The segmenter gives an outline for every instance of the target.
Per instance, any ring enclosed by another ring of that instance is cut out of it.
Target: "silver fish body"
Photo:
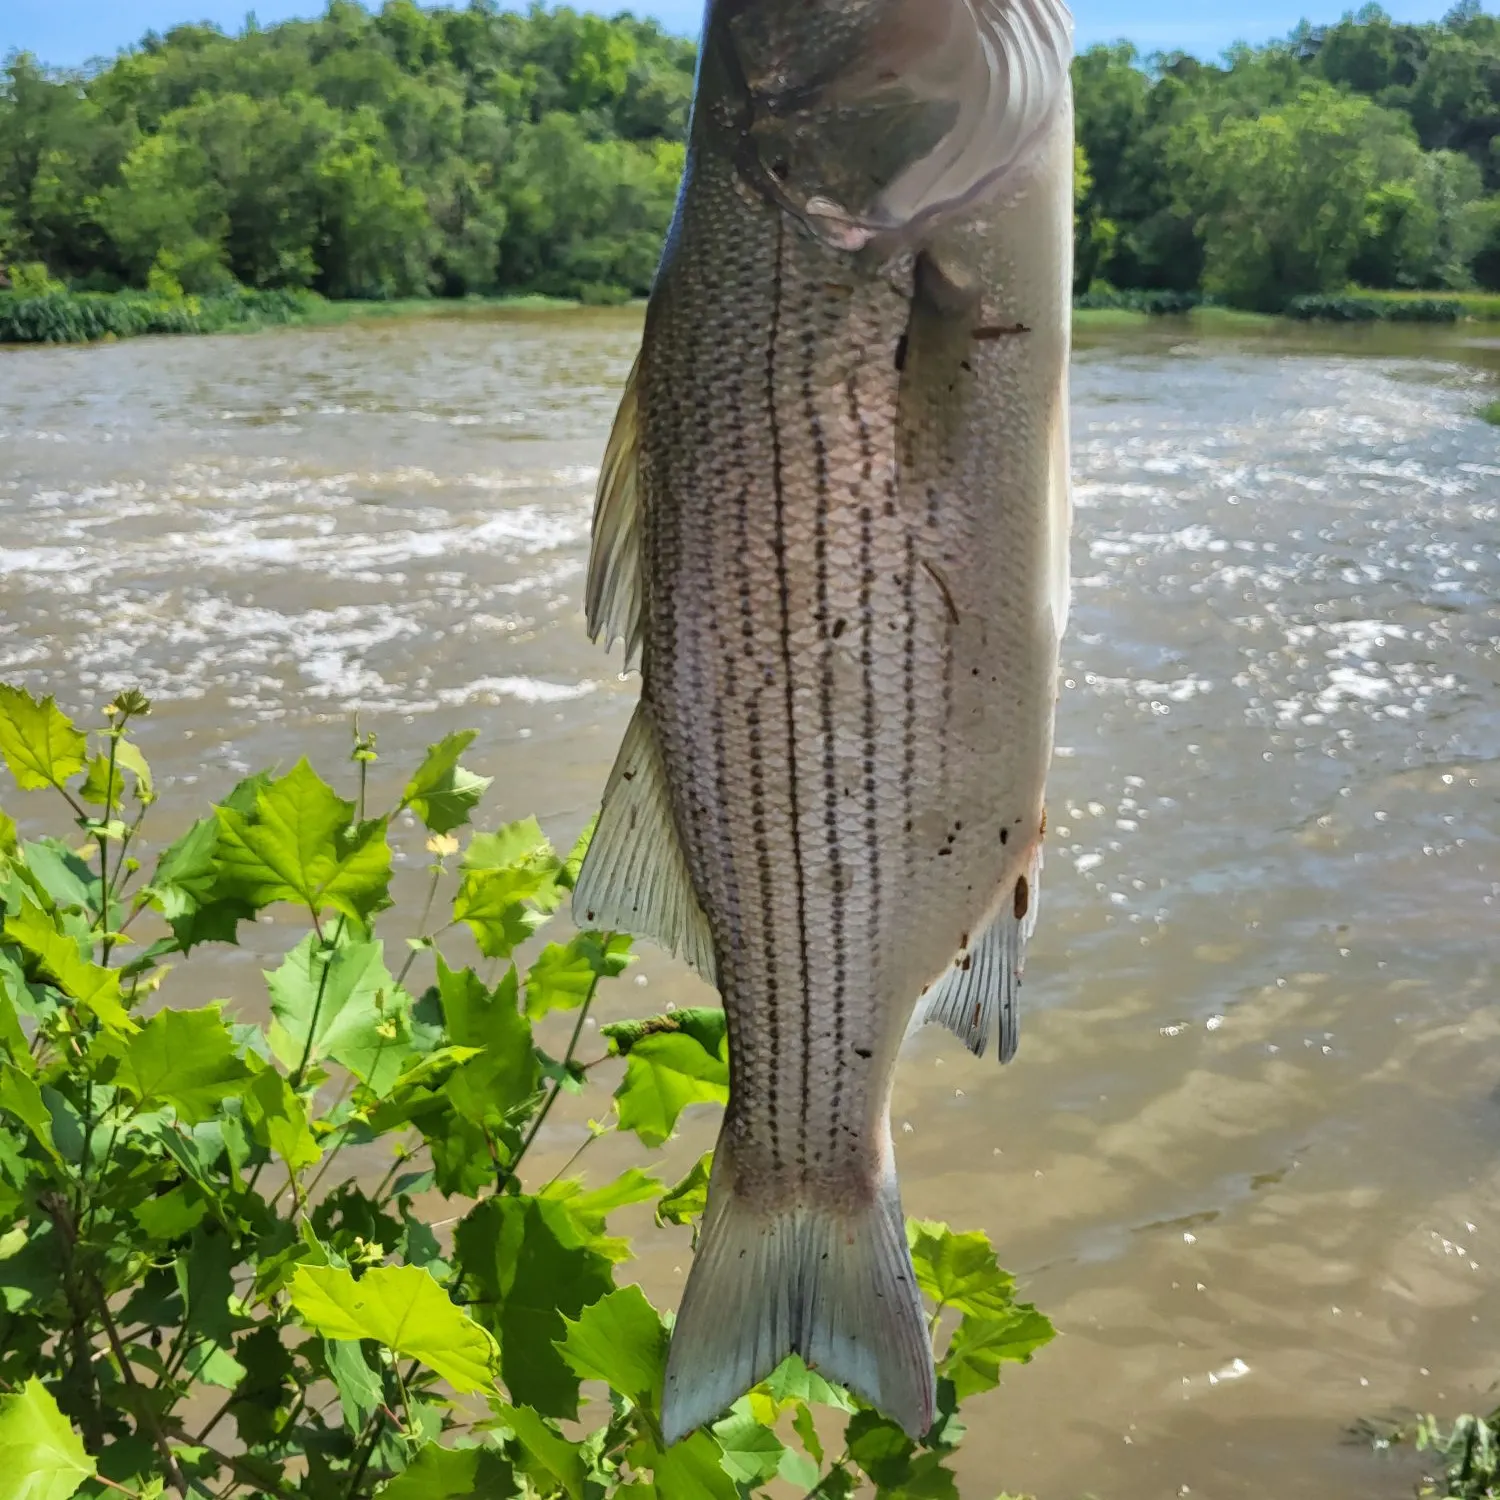
[[[706,1226],[673,1337],[662,1420],[671,1439],[712,1418],[794,1349],[920,1435],[933,1419],[932,1357],[905,1242],[888,1115],[897,1051],[914,1020],[946,1023],[978,1051],[997,1030],[1002,1060],[1013,1054],[1023,945],[1034,921],[1060,642],[1068,606],[1067,380],[1072,238],[1070,19],[1057,0],[718,0],[707,18],[687,177],[601,485],[589,595],[590,625],[640,657],[644,688],[574,900],[579,921],[637,932],[687,956],[722,991],[731,1033],[731,1098],[715,1161]]]

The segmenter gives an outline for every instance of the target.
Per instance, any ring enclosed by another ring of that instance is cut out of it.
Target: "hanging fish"
[[[580,924],[636,932],[683,956],[722,991],[729,1027],[732,1084],[700,1243],[672,1338],[662,1412],[668,1441],[712,1419],[794,1350],[920,1437],[935,1416],[932,1352],[904,1234],[888,1114],[897,1053],[911,1024],[942,1022],[975,1049],[1014,1055],[1023,948],[1036,916],[1059,653],[1068,608],[1070,507],[1067,408],[1073,209],[1071,18],[1059,0],[710,0],[683,189],[601,479],[587,604],[591,630],[643,668],[643,695],[612,776],[573,906]]]

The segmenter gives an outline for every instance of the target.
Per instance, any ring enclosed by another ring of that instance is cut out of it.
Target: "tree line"
[[[203,25],[179,26],[91,69],[54,70],[25,53],[9,55],[0,78],[0,265],[29,268],[15,275],[90,291],[146,286],[208,293],[232,287],[310,289],[338,299],[532,292],[610,301],[647,292],[682,168],[696,49],[650,22],[535,7],[521,15],[478,0],[459,10],[388,0],[376,14],[349,0],[331,0],[322,18],[227,34]],[[1080,166],[1078,287],[1201,292],[1241,306],[1276,311],[1294,297],[1361,286],[1418,290],[1500,288],[1500,19],[1466,0],[1439,23],[1396,24],[1377,5],[1260,48],[1239,47],[1214,64],[1181,53],[1142,57],[1127,43],[1087,49],[1075,64]]]

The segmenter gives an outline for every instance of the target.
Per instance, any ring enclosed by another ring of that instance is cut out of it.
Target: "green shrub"
[[[1314,295],[1295,298],[1287,305],[1286,316],[1300,321],[1357,322],[1413,322],[1435,324],[1456,323],[1464,317],[1464,307],[1459,301],[1447,298],[1402,297],[1344,294],[1340,295]]]
[[[1118,290],[1111,288],[1094,287],[1075,298],[1074,306],[1079,310],[1100,311],[1133,311],[1158,316],[1183,316],[1206,304],[1208,300],[1201,293],[1169,290]]]
[[[19,296],[32,297],[52,295],[66,290],[65,284],[52,277],[46,265],[40,261],[8,266],[8,278],[11,289]]]
[[[156,293],[71,293],[64,291],[32,296],[16,292],[0,292],[0,343],[78,343],[151,334],[210,333],[235,328],[281,325],[301,320],[320,300],[309,293],[285,290],[255,291],[241,289],[207,297],[184,297],[180,285],[160,279]]]
[[[525,1170],[540,1129],[562,1093],[601,1092],[580,1156],[601,1136],[633,1132],[645,1152],[665,1142],[688,1102],[723,1102],[729,1077],[723,1012],[685,1011],[589,1030],[596,994],[628,965],[630,939],[592,931],[516,956],[567,898],[587,840],[561,859],[532,819],[460,838],[489,783],[461,764],[473,733],[450,735],[383,792],[373,736],[356,738],[347,800],[306,763],[245,779],[150,862],[144,858],[158,794],[133,730],[150,705],[138,692],[117,696],[91,738],[46,700],[0,686],[0,749],[21,790],[52,791],[75,831],[27,838],[0,815],[0,1452],[46,1496],[256,1495],[301,1500],[409,1500],[464,1495],[609,1500],[741,1500],[777,1481],[820,1496],[953,1497],[958,1404],[997,1386],[1003,1362],[1025,1360],[1053,1336],[1047,1319],[1021,1303],[985,1237],[917,1223],[908,1231],[940,1351],[940,1421],[921,1444],[793,1359],[711,1428],[664,1452],[657,1425],[668,1325],[637,1287],[617,1279],[631,1246],[608,1232],[614,1210],[651,1203],[660,1224],[693,1225],[704,1204],[708,1157],[673,1186],[639,1166],[596,1186],[564,1173],[539,1186]],[[234,1017],[208,998],[194,959],[272,910],[284,950],[268,963],[269,1022]],[[392,835],[419,823],[428,855],[421,915],[391,910]],[[535,1027],[557,1011],[567,1045],[550,1052]],[[447,1201],[439,1228],[417,1206],[430,1193]],[[484,975],[455,955],[459,941],[480,951]],[[621,1071],[610,1112],[599,1076]],[[389,1163],[353,1171],[351,1148]],[[376,920],[403,934],[387,948]]]

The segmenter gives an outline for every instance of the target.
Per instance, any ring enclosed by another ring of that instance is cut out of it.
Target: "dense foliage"
[[[532,819],[460,839],[489,783],[461,764],[473,733],[446,737],[410,776],[385,785],[372,737],[356,737],[347,800],[307,765],[247,778],[143,867],[158,794],[133,728],[150,706],[137,692],[116,697],[98,734],[86,736],[48,699],[0,686],[0,750],[19,788],[47,794],[74,831],[28,838],[0,817],[0,1500],[67,1500],[68,1496],[255,1495],[301,1500],[436,1500],[477,1493],[491,1500],[743,1500],[776,1483],[831,1499],[958,1500],[948,1457],[963,1436],[957,1405],[998,1385],[1003,1362],[1024,1360],[1053,1337],[1048,1320],[1022,1303],[984,1236],[916,1222],[908,1230],[940,1355],[940,1420],[920,1444],[793,1358],[712,1427],[664,1450],[658,1420],[668,1326],[637,1285],[618,1279],[632,1252],[608,1219],[631,1206],[693,1233],[705,1203],[708,1156],[673,1186],[639,1166],[593,1186],[572,1173],[590,1145],[610,1133],[632,1133],[645,1155],[669,1139],[684,1108],[727,1097],[724,1013],[697,1009],[595,1028],[595,996],[629,964],[629,938],[588,932],[543,947],[535,935],[567,898],[585,846],[560,859]],[[261,1022],[212,1000],[199,958],[253,923],[274,923]],[[540,1182],[530,1153],[558,1098],[591,1089],[599,1119],[564,1170]],[[421,913],[393,913],[390,883],[398,856],[426,864]],[[375,929],[401,915],[405,940],[388,949]]]
[[[42,263],[56,276],[92,287],[145,286],[153,271],[192,292],[217,292],[231,279],[252,288],[307,287],[332,297],[455,295],[515,290],[618,298],[648,289],[681,171],[695,48],[652,24],[559,12],[501,13],[492,6],[427,11],[406,0],[392,0],[374,17],[350,0],[333,0],[322,20],[250,29],[235,39],[203,26],[181,26],[92,73],[53,73],[25,54],[10,57],[0,81],[0,265]]]
[[[651,23],[540,9],[518,16],[484,0],[456,10],[390,0],[373,16],[351,0],[332,0],[324,18],[225,35],[206,26],[181,26],[88,73],[51,72],[27,55],[11,56],[0,79],[0,266],[33,266],[85,289],[148,285],[213,294],[232,280],[251,288],[307,288],[338,298],[538,292],[612,300],[648,290],[682,166],[695,48]],[[1500,286],[1500,19],[1463,0],[1441,24],[1395,24],[1375,5],[1330,27],[1303,27],[1281,44],[1237,50],[1216,66],[1177,54],[1141,59],[1129,45],[1090,48],[1076,63],[1080,144],[1079,285],[1201,293],[1242,306],[1278,311],[1292,296],[1342,292],[1351,284],[1421,290]]]
[[[1076,64],[1079,133],[1092,173],[1079,224],[1079,283],[1206,292],[1236,305],[1278,311],[1294,296],[1341,292],[1351,283],[1402,289],[1500,288],[1500,19],[1465,0],[1439,24],[1396,24],[1374,4],[1330,27],[1301,26],[1288,40],[1258,49],[1238,48],[1217,66],[1179,54],[1142,61],[1128,44],[1089,49]]]

